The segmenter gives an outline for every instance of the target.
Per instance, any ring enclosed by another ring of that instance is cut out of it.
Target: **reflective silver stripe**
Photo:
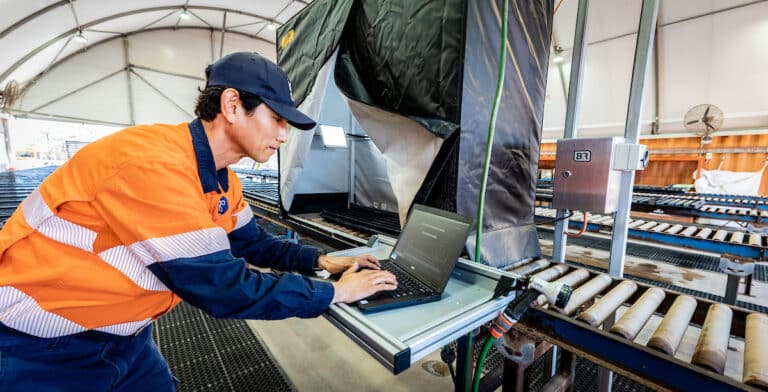
[[[142,260],[127,247],[121,245],[109,249],[98,254],[104,261],[118,270],[139,286],[146,290],[159,291],[170,291],[146,266]]]
[[[43,221],[53,216],[53,213],[47,205],[40,194],[39,189],[35,189],[21,204],[23,214],[29,226],[36,230]]]
[[[56,314],[47,311],[41,308],[32,297],[13,287],[9,286],[0,287],[0,309],[4,309],[0,315],[0,322],[9,327],[34,336],[48,338],[72,334],[82,332],[86,330],[84,327]]]
[[[244,226],[251,221],[254,217],[253,211],[251,210],[250,206],[246,205],[243,209],[235,214],[236,220],[235,226],[233,231],[238,229]]]
[[[56,314],[42,309],[33,298],[21,291],[11,286],[1,286],[0,291],[0,309],[4,309],[0,313],[0,322],[6,326],[31,335],[43,338],[52,338],[84,332],[87,328]],[[93,329],[100,331],[117,335],[126,336],[135,334],[152,322],[152,317],[142,320],[112,325]]]
[[[45,236],[55,241],[75,247],[86,251],[93,252],[93,244],[97,236],[96,232],[87,228],[65,220],[59,217],[54,215],[43,199],[38,189],[35,189],[22,204],[22,210],[28,225]]]
[[[124,336],[133,335],[140,331],[154,320],[152,318],[148,318],[140,321],[131,322],[96,328],[93,330]]]
[[[164,237],[154,238],[134,243],[129,246],[130,250],[132,251],[147,265],[157,262],[161,262],[181,258],[187,258],[198,257],[206,255],[230,248],[229,241],[226,233],[222,227],[215,227]]]
[[[93,253],[93,244],[98,234],[94,231],[65,220],[56,216],[52,216],[41,223],[37,229],[40,233],[51,239],[61,243],[69,245]]]

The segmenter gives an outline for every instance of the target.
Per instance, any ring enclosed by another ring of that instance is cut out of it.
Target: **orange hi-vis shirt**
[[[332,285],[293,274],[276,275],[247,269],[245,261],[259,266],[310,273],[317,255],[317,249],[293,244],[269,235],[256,224],[249,206],[243,200],[241,182],[230,168],[217,170],[200,120],[188,124],[135,126],[98,140],[84,147],[69,161],[50,175],[18,208],[0,232],[0,324],[37,337],[56,337],[94,330],[117,335],[133,335],[171,309],[182,299],[218,317],[270,319],[294,316],[313,317],[325,311],[333,296]]]

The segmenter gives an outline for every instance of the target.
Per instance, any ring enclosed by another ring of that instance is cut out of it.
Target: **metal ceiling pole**
[[[224,44],[226,29],[227,12],[224,12],[223,17],[221,32],[220,46],[219,55],[219,59],[223,57]]]
[[[119,127],[123,128],[131,125],[131,124],[84,118],[80,117],[70,116],[37,112],[32,112],[20,110],[13,110],[12,113],[16,116],[22,118],[27,118],[49,120],[54,120],[66,122],[86,123]]]
[[[659,4],[659,0],[643,0],[641,15],[639,24],[630,89],[625,132],[625,142],[635,144],[639,142],[643,98],[645,87],[646,74],[652,55],[652,48],[655,36]],[[621,180],[618,199],[618,206],[614,217],[608,273],[613,277],[622,278],[623,274],[628,233],[628,224],[631,207],[635,170],[621,171]],[[601,392],[611,391],[612,387],[612,372],[600,367],[598,374],[598,385]],[[603,325],[604,330],[608,328],[613,324],[613,318],[608,318]]]
[[[191,75],[173,72],[168,71],[146,66],[131,64],[131,68],[135,69],[148,71],[161,74],[172,76],[189,79],[200,81],[204,81],[207,79],[197,76]]]
[[[135,125],[135,120],[134,97],[133,90],[131,80],[131,65],[129,55],[128,40],[126,36],[123,36],[123,48],[125,68],[126,87],[127,87],[128,100],[129,120],[132,125]]]
[[[564,131],[564,139],[575,138],[577,134],[577,130],[578,114],[580,105],[581,83],[583,78],[584,58],[586,47],[588,6],[589,0],[579,0],[574,39],[574,47],[572,53],[572,60],[567,98],[566,117]],[[553,240],[553,251],[552,260],[555,262],[564,262],[565,258],[566,235],[565,235],[568,225],[568,221],[565,210],[559,209],[556,214],[556,220]]]

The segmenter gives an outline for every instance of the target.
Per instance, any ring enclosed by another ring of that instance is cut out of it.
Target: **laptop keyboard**
[[[392,262],[383,262],[380,268],[391,273],[396,277],[398,285],[396,290],[381,292],[379,293],[395,298],[420,294],[429,293],[433,291],[428,287],[414,278]]]

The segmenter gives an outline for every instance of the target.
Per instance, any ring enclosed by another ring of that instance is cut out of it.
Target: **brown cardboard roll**
[[[746,317],[745,348],[743,374],[743,383],[763,388],[768,390],[768,314],[752,313]]]
[[[676,299],[671,307],[647,344],[647,346],[661,351],[669,355],[674,355],[686,330],[696,308],[697,303],[695,299],[686,295],[680,295]]]
[[[533,277],[541,279],[547,281],[551,281],[559,277],[568,271],[569,267],[563,263],[559,263],[545,270],[536,273]]]
[[[605,289],[613,282],[610,276],[605,274],[601,274],[596,276],[586,283],[573,291],[573,292],[568,303],[564,309],[558,309],[559,312],[563,314],[569,315],[573,314],[576,310],[589,300],[593,298]]]
[[[577,318],[583,321],[594,327],[602,324],[605,319],[616,311],[637,289],[637,284],[629,280],[625,280],[617,285],[585,311],[580,314]]]
[[[721,304],[713,304],[709,308],[691,363],[708,369],[722,375],[724,370],[731,326],[732,310],[728,306]]]
[[[618,321],[608,330],[612,333],[618,334],[626,339],[633,340],[646,323],[650,317],[662,302],[665,297],[665,291],[655,287],[648,289]]]
[[[509,272],[525,276],[548,267],[551,263],[544,259],[539,259],[532,262],[513,269]]]
[[[563,283],[568,285],[572,287],[576,287],[586,280],[589,276],[589,271],[582,269],[576,269],[568,274],[554,281],[558,283]],[[541,306],[545,305],[548,301],[544,295],[540,295],[536,301],[536,305]]]

